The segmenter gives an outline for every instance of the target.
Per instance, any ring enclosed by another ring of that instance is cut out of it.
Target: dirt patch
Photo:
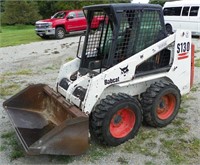
[[[117,147],[104,147],[99,145],[94,142],[90,142],[90,148],[87,153],[81,156],[51,156],[47,155],[33,156],[29,156],[25,154],[13,153],[13,147],[16,142],[20,144],[17,139],[6,113],[0,105],[0,141],[0,164],[59,164],[63,163],[74,164],[138,164],[144,165],[163,164],[199,164],[200,160],[200,93],[200,67],[195,67],[195,77],[194,86],[189,94],[183,97],[179,114],[173,123],[164,128],[155,129],[144,126],[140,129],[137,137]],[[24,45],[10,47],[0,48],[0,75],[1,91],[0,104],[12,95],[32,83],[45,83],[52,87],[54,87],[58,72],[61,65],[75,57],[79,38],[77,35],[60,40],[53,40],[40,42]],[[192,40],[196,44],[195,58],[200,59],[200,40],[196,38]],[[23,151],[23,149],[18,146],[18,150]],[[6,136],[7,134],[12,136]]]

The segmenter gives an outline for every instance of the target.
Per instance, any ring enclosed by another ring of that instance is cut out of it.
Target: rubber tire
[[[55,33],[55,38],[58,39],[63,39],[65,37],[65,33],[66,33],[65,29],[61,27],[57,27]],[[61,32],[62,35],[60,35]]]
[[[45,35],[43,36],[39,36],[43,39],[49,39],[49,36]]]
[[[168,82],[163,82],[161,81],[154,84],[153,84],[148,88],[147,88],[146,92],[141,95],[141,105],[142,103],[144,122],[147,124],[154,127],[163,127],[169,124],[173,121],[177,114],[180,107],[181,99],[181,97],[179,89],[172,83]],[[156,111],[160,100],[162,97],[166,95],[167,94],[172,94],[174,97],[176,101],[173,112],[170,115],[170,116],[165,119],[163,119],[159,118]]]
[[[173,34],[173,30],[171,25],[170,24],[166,24],[168,25],[165,25],[167,33],[168,34]]]
[[[116,146],[134,137],[137,133],[141,125],[142,121],[142,111],[141,106],[139,102],[136,98],[133,97],[123,93],[119,93],[119,94],[108,95],[106,98],[101,100],[99,104],[95,106],[95,108],[90,115],[90,131],[92,138],[93,138],[102,144],[112,146]],[[112,136],[110,132],[110,124],[111,120],[118,110],[122,109],[123,107],[128,108],[130,108],[133,113],[134,111],[135,117],[135,123],[131,131],[125,136],[121,138],[117,138]]]

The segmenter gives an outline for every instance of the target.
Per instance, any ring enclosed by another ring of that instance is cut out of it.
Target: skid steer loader
[[[152,127],[163,127],[169,124],[177,115],[182,95],[189,92],[192,84],[194,72],[194,65],[193,61],[194,55],[194,48],[191,43],[191,35],[190,31],[184,30],[178,30],[173,34],[168,36],[165,29],[162,9],[160,5],[140,4],[104,4],[100,5],[87,6],[83,8],[88,24],[84,40],[82,52],[79,52],[81,37],[78,48],[77,58],[62,65],[59,72],[55,89],[52,89],[44,84],[38,84],[29,86],[3,103],[4,108],[7,112],[19,138],[25,149],[30,154],[47,154],[76,155],[84,153],[88,147],[89,136],[95,138],[101,143],[105,145],[114,146],[118,145],[134,137],[137,133],[143,120]],[[100,27],[95,30],[91,28],[95,22],[93,20],[94,17],[103,20]]]

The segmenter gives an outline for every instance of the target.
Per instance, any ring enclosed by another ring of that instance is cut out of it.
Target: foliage
[[[97,4],[115,3],[128,3],[131,1],[129,0],[105,0],[95,1],[91,0],[83,1],[74,1],[72,4],[72,1],[66,0],[62,1],[38,1],[39,11],[40,15],[42,15],[44,19],[45,18],[49,18],[55,13],[62,10],[63,10],[82,9],[85,5],[86,6]]]
[[[4,12],[4,8],[5,0],[0,0],[1,4],[0,2],[0,13]]]
[[[5,24],[9,25],[20,24],[34,24],[36,20],[40,19],[42,17],[37,13],[39,12],[38,7],[36,2],[32,1],[23,0],[19,1],[7,1],[9,0],[5,1],[4,12],[2,15],[2,23]]]
[[[160,4],[162,7],[164,4],[167,0],[150,0],[149,3],[152,4]]]
[[[15,1],[7,0],[1,0],[1,6],[2,19],[2,23],[5,24],[9,25],[18,24],[32,24],[36,21],[40,19],[50,18],[51,16],[57,12],[62,10],[81,9],[85,6],[97,4],[116,3],[130,3],[131,0],[99,0],[95,1],[91,0],[84,0],[72,1],[66,0],[58,1],[46,0],[42,1],[26,0]]]

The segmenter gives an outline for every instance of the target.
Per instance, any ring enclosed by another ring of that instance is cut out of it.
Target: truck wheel
[[[141,95],[142,99],[141,103],[143,108],[144,114],[144,122],[151,126],[156,127],[163,127],[167,125],[172,122],[172,121],[176,116],[180,107],[181,97],[179,89],[173,84],[172,83],[160,82],[155,82],[157,83],[151,85],[146,91],[146,92]]]
[[[41,36],[39,36],[43,39],[49,39],[49,36],[45,35]]]
[[[115,146],[116,146],[134,137],[137,133],[141,125],[142,121],[142,115],[141,106],[137,99],[126,94],[120,93],[116,95],[109,95],[104,99],[102,99],[100,103],[96,105],[95,110],[91,113],[90,120],[90,131],[93,136],[93,137],[97,138],[98,141],[106,145]]]
[[[173,34],[172,26],[169,24],[168,24],[164,27],[166,27],[167,34]]]
[[[57,27],[56,30],[55,35],[56,39],[63,39],[65,36],[65,29],[61,27]]]

